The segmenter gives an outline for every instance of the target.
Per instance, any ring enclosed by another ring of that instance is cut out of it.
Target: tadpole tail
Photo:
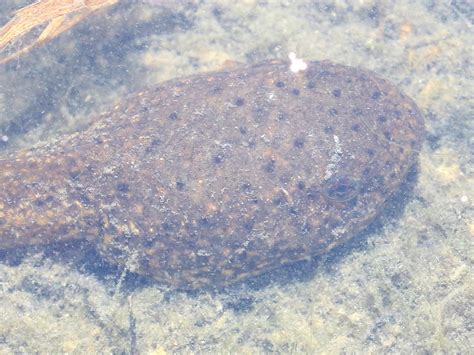
[[[37,155],[37,150],[33,155],[31,150],[25,150],[0,158],[0,249],[5,249],[22,246],[46,244],[56,241],[63,241],[97,234],[98,218],[93,208],[82,202],[77,189],[69,184],[70,177],[67,173],[67,155],[55,153],[44,155]]]

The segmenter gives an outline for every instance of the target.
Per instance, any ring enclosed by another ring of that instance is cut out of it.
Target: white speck
[[[212,253],[204,249],[199,249],[198,251],[197,249],[196,255],[201,256],[208,256],[212,255]]]
[[[333,137],[335,146],[334,150],[331,155],[330,160],[330,162],[327,167],[325,173],[324,179],[326,180],[330,178],[336,172],[338,163],[341,161],[343,153],[342,149],[342,145],[338,136],[334,135]]]
[[[8,136],[4,135],[1,137],[2,142],[6,142],[4,143],[8,142],[9,138]]]
[[[462,195],[460,199],[462,203],[467,203],[469,200],[467,196],[466,195]]]
[[[294,52],[290,52],[288,56],[291,62],[290,69],[292,72],[297,73],[300,71],[305,70],[307,67],[307,63],[305,62],[301,59],[297,58],[295,53]]]
[[[344,234],[345,233],[347,232],[345,228],[343,227],[336,227],[330,232],[331,234],[335,239],[336,240],[340,239]]]

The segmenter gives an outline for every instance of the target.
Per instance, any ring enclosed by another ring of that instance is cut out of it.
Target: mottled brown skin
[[[396,191],[414,163],[421,143],[424,129],[422,116],[414,103],[392,85],[367,71],[325,62],[310,62],[307,69],[295,74],[289,70],[289,63],[271,62],[166,82],[157,88],[131,95],[111,111],[98,117],[88,130],[30,150],[13,153],[0,160],[0,248],[50,243],[54,241],[86,238],[96,244],[104,257],[177,288],[194,288],[225,285],[279,266],[325,252],[355,235],[368,225],[380,211],[388,197]]]

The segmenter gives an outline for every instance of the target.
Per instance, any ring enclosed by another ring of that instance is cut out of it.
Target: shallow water
[[[23,352],[187,353],[244,352],[287,352],[294,353],[337,352],[428,351],[467,352],[472,346],[474,292],[472,266],[474,224],[472,207],[473,195],[472,139],[473,89],[471,62],[473,8],[456,1],[449,6],[440,3],[368,2],[347,5],[305,1],[244,1],[236,5],[228,1],[186,2],[161,8],[154,3],[126,2],[90,18],[52,42],[2,68],[0,75],[0,130],[10,139],[1,147],[6,150],[34,144],[87,126],[88,118],[110,106],[126,93],[169,79],[221,68],[229,61],[254,63],[271,58],[285,59],[292,50],[302,58],[323,59],[370,69],[395,83],[418,103],[425,116],[429,136],[421,151],[418,174],[405,193],[390,205],[380,221],[356,241],[323,257],[286,268],[219,292],[186,293],[171,291],[106,264],[83,242],[66,249],[63,245],[2,252],[0,268],[0,302],[5,318],[0,324],[0,351],[4,353]],[[11,11],[24,5],[26,1],[6,1],[0,9],[0,21],[6,22]]]

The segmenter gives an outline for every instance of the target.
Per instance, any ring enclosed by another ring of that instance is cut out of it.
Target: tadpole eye
[[[335,176],[326,181],[325,187],[323,191],[326,197],[332,200],[341,201],[347,201],[353,199],[357,195],[358,191],[358,182],[354,179],[350,177],[344,176]]]

